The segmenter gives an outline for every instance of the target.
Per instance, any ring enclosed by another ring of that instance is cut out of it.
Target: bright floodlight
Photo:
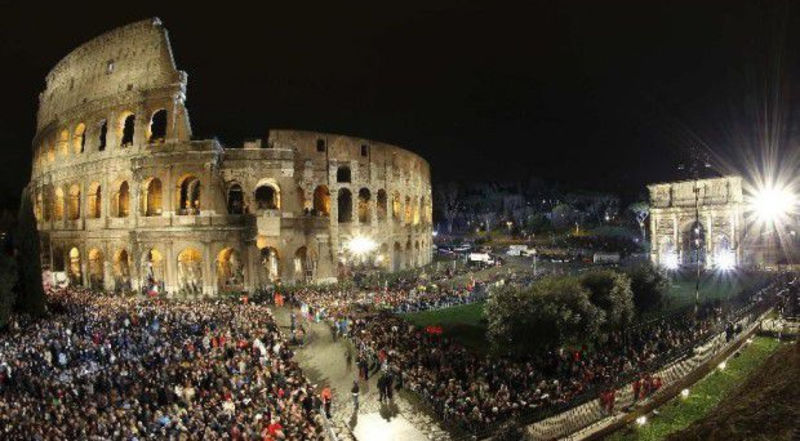
[[[718,367],[720,370],[724,370],[725,369],[727,365],[726,361],[722,361],[718,366]]]
[[[663,266],[667,269],[673,271],[678,269],[678,258],[677,253],[671,252],[663,255]]]
[[[687,399],[690,393],[688,389],[683,389],[680,394],[681,394],[681,397],[685,399],[686,397]]]
[[[642,416],[637,417],[635,421],[640,426],[644,426],[642,425],[646,424],[647,420],[646,416],[642,415]]]
[[[363,255],[368,253],[374,250],[377,246],[376,242],[368,237],[360,236],[356,236],[346,243],[346,248],[352,253],[358,255]]]
[[[736,265],[736,261],[734,253],[730,250],[726,250],[719,252],[716,258],[716,264],[718,269],[724,271],[730,271],[734,269]]]
[[[788,188],[774,185],[769,185],[761,188],[753,195],[749,203],[750,209],[757,217],[759,221],[766,223],[772,223],[780,219],[784,216],[791,212],[796,202],[795,196]]]

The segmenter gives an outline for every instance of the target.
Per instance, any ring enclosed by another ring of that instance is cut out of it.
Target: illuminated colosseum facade
[[[40,96],[32,175],[29,187],[41,236],[43,265],[74,283],[113,291],[136,290],[154,283],[171,294],[210,295],[226,291],[250,290],[277,282],[323,282],[344,276],[357,265],[376,266],[392,271],[427,264],[431,259],[431,193],[429,164],[420,156],[398,147],[361,138],[293,130],[270,130],[268,138],[248,141],[238,148],[225,148],[216,139],[194,140],[186,105],[187,74],[176,69],[166,30],[157,18],[117,28],[78,47],[58,63],[46,78],[46,87]],[[372,252],[357,259],[347,248],[353,238],[367,238],[376,246]]]

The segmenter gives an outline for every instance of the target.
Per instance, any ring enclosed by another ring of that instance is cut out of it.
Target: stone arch
[[[350,183],[352,178],[351,174],[351,170],[349,166],[345,165],[342,165],[337,168],[336,180],[337,178],[337,183]]]
[[[370,203],[371,195],[369,189],[365,188],[360,188],[358,196],[358,219],[359,223],[370,223]]]
[[[227,210],[229,214],[244,214],[245,210],[244,198],[244,194],[241,185],[235,182],[229,186],[227,194]]]
[[[348,223],[352,221],[352,195],[349,189],[345,188],[341,188],[338,192],[337,200],[338,216],[338,223]]]
[[[254,198],[257,210],[275,210],[280,209],[281,203],[280,188],[274,180],[270,179],[262,179],[258,184],[254,192]]]
[[[119,250],[114,254],[113,263],[113,272],[115,284],[115,290],[120,291],[128,291],[131,289],[130,278],[130,255],[125,248]]]
[[[164,109],[157,109],[152,115],[148,127],[148,143],[162,143],[165,141],[167,128],[167,111]]]
[[[202,267],[203,263],[202,254],[198,249],[191,247],[187,247],[179,253],[177,258],[178,264],[178,288],[181,293],[196,295],[202,293],[203,283],[203,274]]]
[[[217,264],[217,282],[219,291],[238,290],[243,289],[244,281],[244,267],[239,253],[234,248],[228,247],[221,250],[218,254],[216,262]]]
[[[145,216],[161,216],[163,209],[163,188],[161,180],[158,178],[154,177],[146,180],[142,186],[141,196],[142,214]]]
[[[107,140],[108,124],[107,120],[103,119],[98,123],[99,130],[98,131],[98,151],[103,152],[105,149],[107,144]]]
[[[320,185],[315,188],[313,196],[313,210],[316,215],[326,216],[330,216],[330,208],[331,204],[330,195],[330,191],[326,185]]]
[[[43,216],[46,223],[52,220],[53,214],[54,195],[52,186],[50,185],[45,186],[41,195],[42,196],[42,200]]]
[[[268,246],[266,239],[260,237],[256,244],[260,250],[260,268],[265,280],[271,284],[280,280],[280,256],[278,250],[272,246]]]
[[[395,242],[393,247],[393,251],[391,259],[392,271],[397,271],[401,270],[405,268],[404,255],[402,247],[399,242]]]
[[[160,290],[163,289],[163,286],[166,274],[165,269],[166,264],[163,253],[154,248],[148,250],[143,253],[142,258],[143,271],[142,272],[146,290],[150,290],[156,287]]]
[[[69,132],[66,128],[60,131],[58,139],[58,149],[59,153],[63,156],[67,156],[69,153]]]
[[[80,250],[76,247],[72,247],[69,252],[68,255],[69,260],[68,261],[67,274],[72,285],[82,285],[81,259]]]
[[[89,286],[93,289],[101,290],[104,286],[104,262],[102,250],[95,248],[91,248],[88,253],[88,261],[87,272],[89,282]]]
[[[55,246],[52,252],[52,272],[66,272],[66,255],[63,248],[60,246]]]
[[[120,147],[127,147],[133,144],[135,131],[135,114],[129,111],[125,111],[120,116],[118,124],[118,139],[120,139]]]
[[[414,244],[414,251],[413,253],[414,265],[417,266],[421,264],[421,258],[422,258],[420,250],[421,250],[420,243],[419,241],[415,241]]]
[[[178,212],[179,215],[196,215],[200,213],[201,204],[200,202],[202,187],[200,179],[192,174],[187,174],[177,181],[177,200],[179,209]]]
[[[379,249],[379,253],[376,258],[376,262],[377,266],[381,267],[384,269],[389,269],[391,264],[391,256],[389,253],[389,247],[386,243],[382,243]]]
[[[55,143],[50,139],[49,139],[45,141],[47,145],[46,149],[47,151],[47,156],[48,162],[52,162],[51,163],[55,161],[56,151]]]
[[[37,222],[41,222],[43,219],[43,208],[44,204],[43,200],[43,196],[41,191],[36,191],[36,197],[34,205],[34,211]]]
[[[707,256],[706,230],[702,222],[693,220],[685,223],[681,230],[681,237],[682,263],[688,265],[705,264]]]
[[[395,192],[393,195],[392,204],[392,216],[393,220],[398,221],[402,221],[402,203],[400,197],[399,192]]]
[[[117,187],[117,190],[114,195],[112,201],[112,216],[120,218],[126,217],[129,215],[130,191],[129,185],[127,181],[123,179]]]
[[[295,251],[293,263],[293,273],[294,281],[297,282],[301,281],[305,282],[313,280],[313,269],[314,265],[311,259],[311,256],[306,246],[301,246]]]
[[[423,202],[424,204],[423,198],[416,198],[415,196],[414,202],[413,225],[419,225],[421,221],[421,217],[423,210]]]
[[[65,198],[63,189],[59,185],[55,190],[55,195],[53,208],[54,220],[58,221],[62,221],[64,218],[64,212]]]
[[[89,218],[96,219],[100,218],[102,215],[102,190],[101,185],[97,182],[92,182],[89,187],[89,190],[87,196],[87,213]]]
[[[79,219],[81,215],[80,210],[80,205],[81,192],[79,184],[72,184],[69,189],[69,193],[68,214],[70,220],[75,220]]]
[[[379,189],[377,195],[377,216],[378,220],[385,220],[387,215],[387,195],[385,189]]]
[[[75,154],[83,153],[85,149],[86,132],[86,128],[85,124],[81,122],[75,127],[73,134],[73,149]]]
[[[412,223],[413,213],[412,205],[410,196],[406,196],[405,198],[404,213],[404,223],[406,224],[410,224]]]

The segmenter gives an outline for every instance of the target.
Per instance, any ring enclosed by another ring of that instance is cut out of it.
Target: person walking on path
[[[359,393],[360,389],[357,380],[353,380],[353,385],[351,389],[352,396],[353,398],[354,412],[357,412],[359,407]]]
[[[325,414],[327,418],[331,419],[331,411],[332,393],[330,387],[326,386],[321,392],[321,398]]]

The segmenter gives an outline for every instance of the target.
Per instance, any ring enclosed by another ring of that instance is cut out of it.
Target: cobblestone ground
[[[440,427],[435,419],[420,410],[396,393],[392,404],[380,404],[377,386],[377,375],[372,375],[368,382],[360,381],[360,407],[355,414],[350,391],[353,380],[357,378],[357,372],[354,364],[348,365],[346,355],[351,345],[345,340],[334,341],[331,330],[325,323],[313,323],[309,322],[304,325],[308,331],[306,344],[302,347],[295,348],[297,360],[308,377],[319,385],[329,385],[333,393],[332,419],[339,441],[356,440],[354,433],[373,433],[369,430],[403,430],[402,434],[384,434],[386,439],[394,439],[408,441],[432,440],[437,441],[451,441],[449,434]],[[288,308],[275,308],[275,317],[287,336],[289,333],[290,320]],[[396,420],[399,415],[414,427],[410,430],[400,429],[408,425],[388,423]],[[379,415],[385,424],[375,427],[363,427],[376,421],[375,415]],[[357,441],[373,441],[368,439],[360,439]],[[361,416],[362,425],[358,425]]]

